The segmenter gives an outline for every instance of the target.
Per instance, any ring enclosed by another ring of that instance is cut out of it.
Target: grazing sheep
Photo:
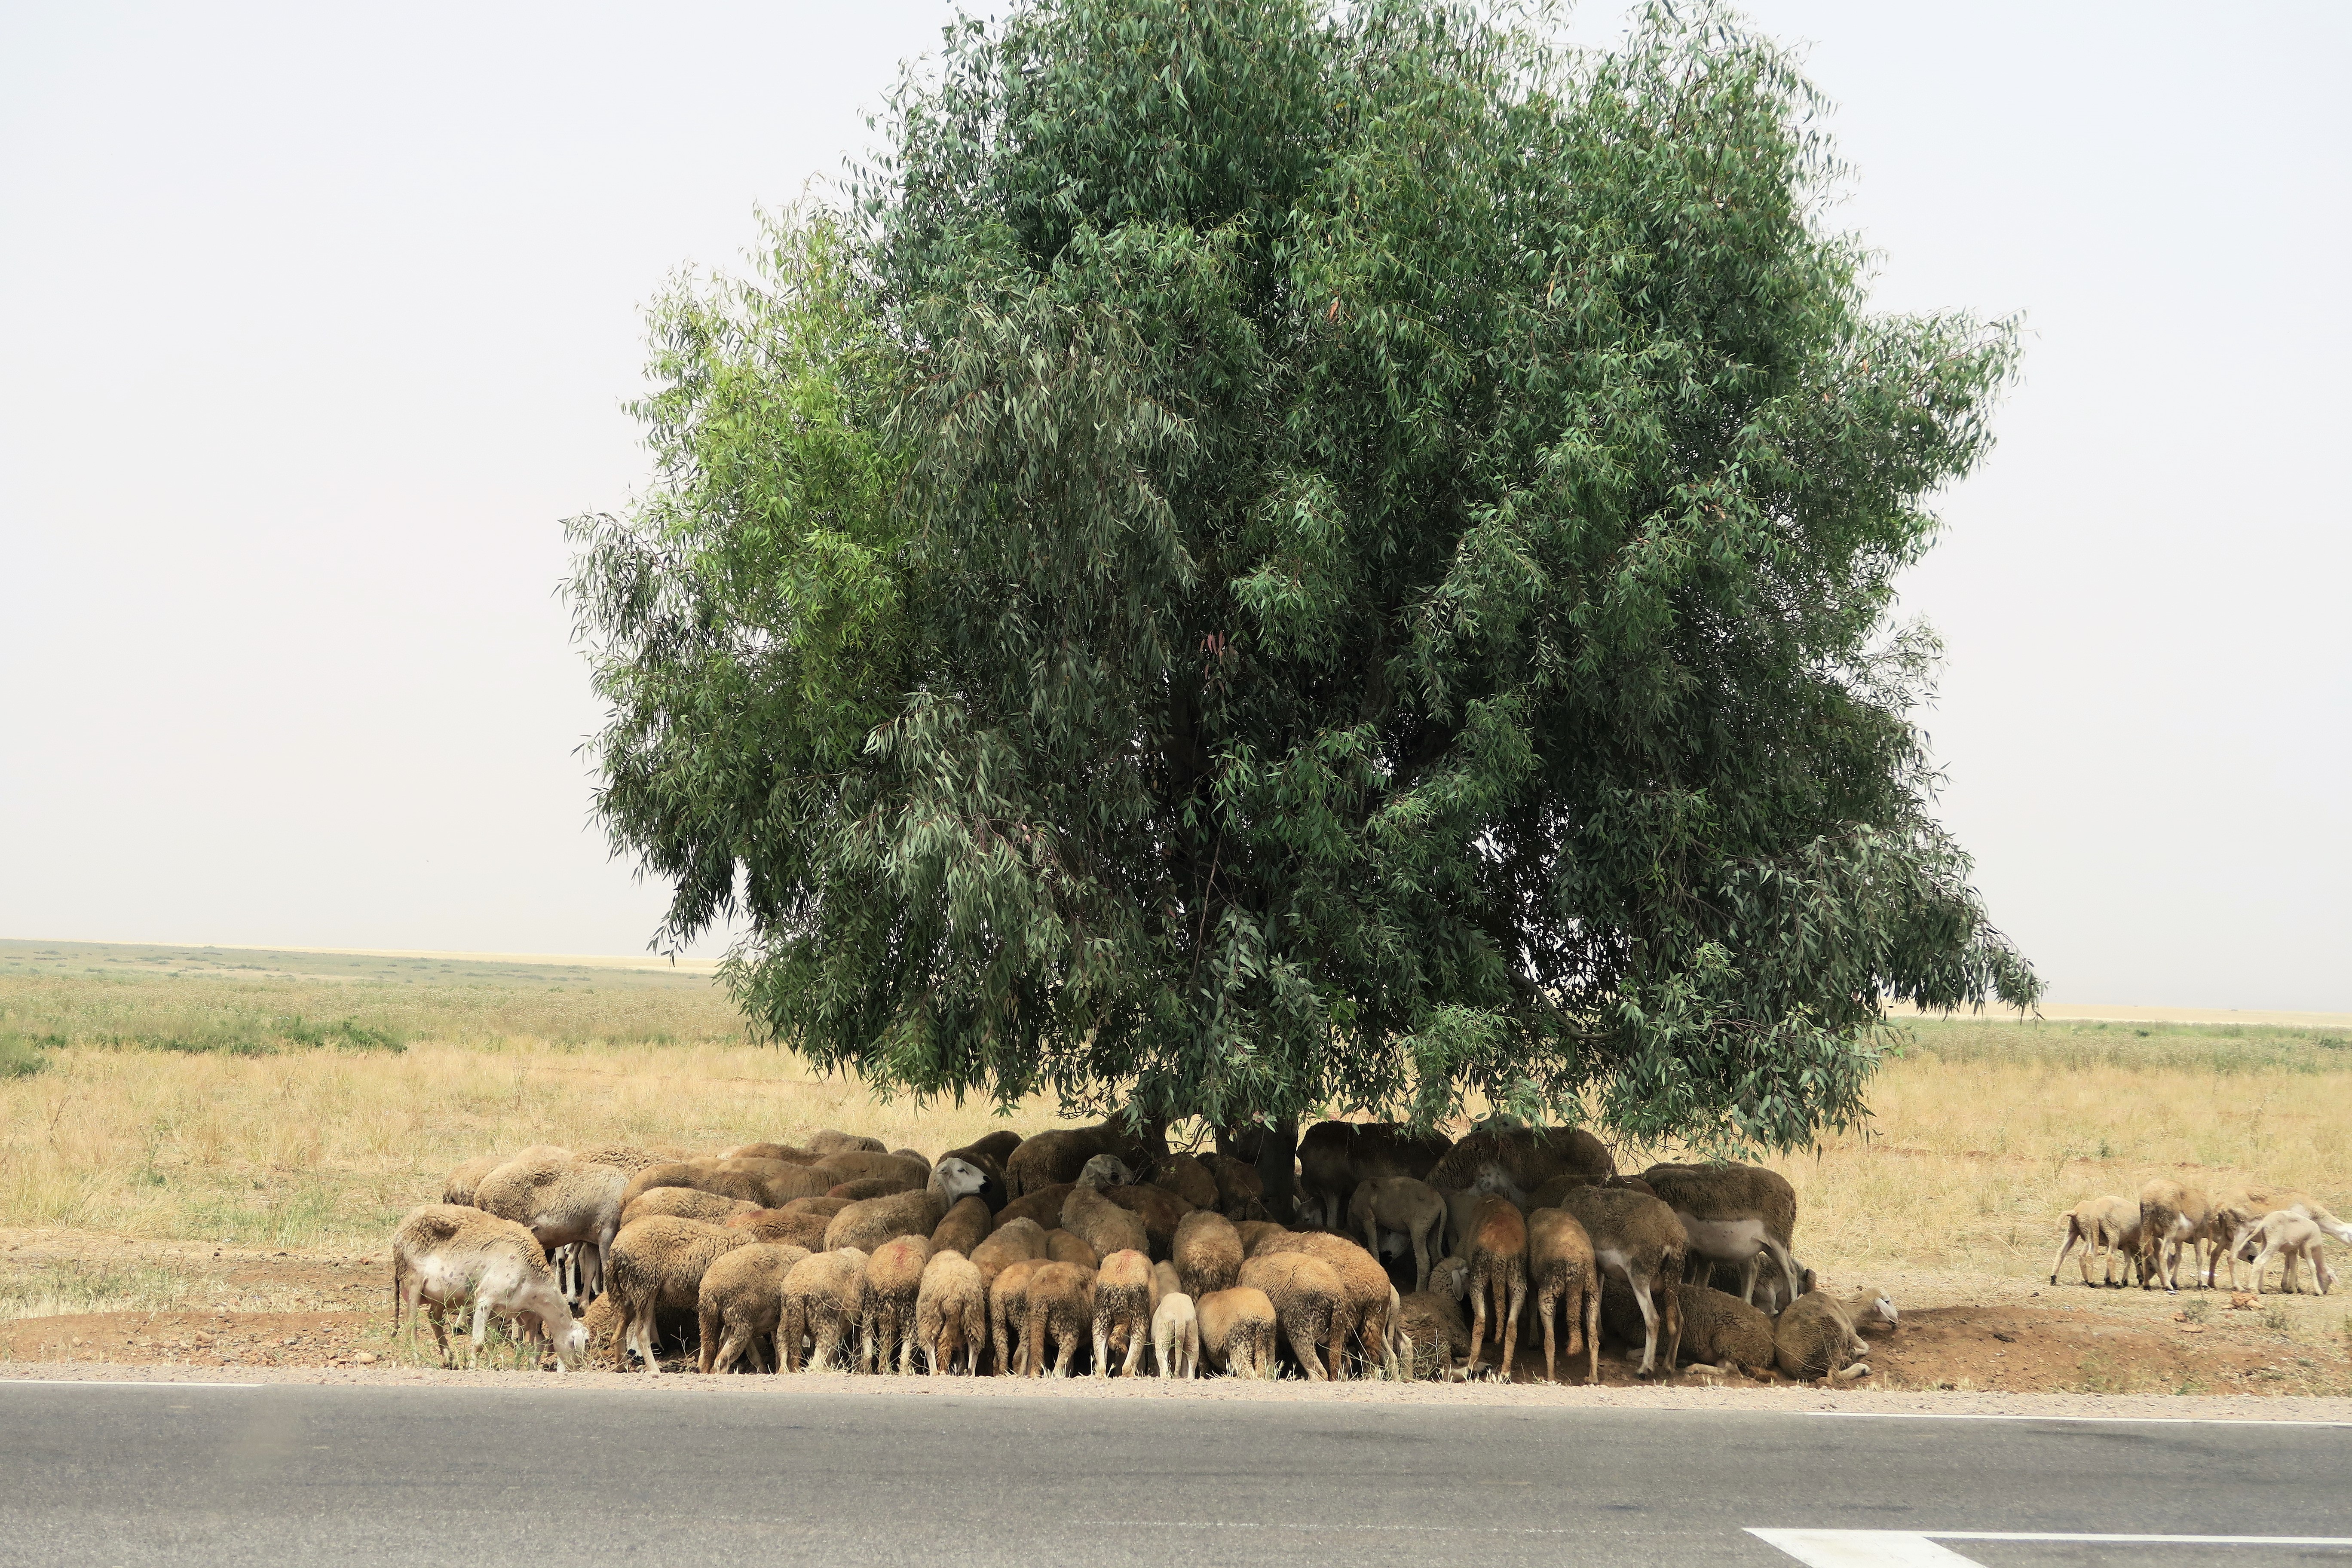
[[[1150,1253],[1150,1237],[1142,1218],[1112,1201],[1104,1190],[1123,1169],[1114,1158],[1102,1157],[1084,1169],[1081,1181],[1064,1202],[1060,1226],[1087,1243],[1099,1257],[1129,1248]]]
[[[1307,1232],[1270,1239],[1258,1255],[1266,1258],[1289,1251],[1317,1258],[1330,1267],[1341,1285],[1328,1337],[1336,1352],[1329,1369],[1332,1378],[1346,1378],[1347,1358],[1336,1352],[1352,1346],[1369,1363],[1377,1362],[1391,1377],[1396,1374],[1394,1347],[1390,1335],[1391,1306],[1396,1296],[1385,1271],[1373,1256],[1343,1237],[1323,1232]]]
[[[1025,1295],[1026,1321],[1022,1352],[1026,1375],[1036,1376],[1044,1366],[1049,1348],[1055,1352],[1051,1376],[1066,1377],[1076,1352],[1087,1342],[1094,1323],[1095,1274],[1075,1264],[1049,1262],[1040,1266],[1029,1280]]]
[[[928,1184],[919,1191],[879,1196],[852,1203],[833,1215],[825,1234],[825,1248],[830,1251],[846,1247],[868,1250],[899,1236],[918,1235],[929,1238],[958,1199],[976,1194],[984,1178],[976,1168],[960,1160],[944,1160],[929,1173]]]
[[[971,1376],[979,1373],[981,1353],[988,1340],[988,1287],[979,1268],[962,1253],[936,1249],[926,1264],[919,1286],[915,1314],[915,1338],[926,1359],[928,1375],[938,1376],[943,1364],[950,1374],[960,1371]]]
[[[810,1349],[806,1364],[811,1371],[829,1371],[856,1328],[862,1306],[866,1253],[853,1248],[813,1253],[792,1268],[783,1281],[778,1344],[786,1372],[801,1370],[804,1341]]]
[[[1425,1289],[1431,1263],[1443,1255],[1447,1208],[1444,1197],[1430,1185],[1414,1178],[1399,1176],[1369,1180],[1360,1184],[1348,1200],[1347,1221],[1349,1231],[1361,1233],[1367,1250],[1378,1256],[1381,1233],[1388,1231],[1406,1237],[1415,1263],[1414,1291]]]
[[[2141,1288],[2152,1289],[2160,1279],[2168,1294],[2176,1292],[2182,1247],[2195,1249],[2210,1216],[2212,1205],[2205,1192],[2160,1176],[2144,1184],[2138,1195]],[[2203,1270],[2197,1269],[2198,1260],[2192,1254],[2192,1281]]]
[[[1264,1179],[1254,1163],[1223,1152],[1215,1152],[1200,1157],[1216,1181],[1219,1197],[1217,1207],[1230,1219],[1263,1218]]]
[[[1512,1380],[1517,1328],[1527,1292],[1528,1237],[1525,1217],[1508,1199],[1490,1194],[1481,1198],[1471,1222],[1466,1257],[1469,1266],[1467,1288],[1473,1314],[1467,1377],[1476,1375],[1491,1305],[1500,1355],[1499,1373],[1505,1383]]]
[[[1075,1190],[1075,1184],[1056,1184],[1011,1200],[996,1212],[995,1224],[1000,1226],[1017,1219],[1028,1219],[1048,1231],[1060,1227],[1063,1206],[1070,1193]]]
[[[730,1215],[719,1222],[724,1228],[748,1230],[759,1242],[796,1245],[813,1252],[824,1250],[825,1236],[830,1222],[823,1215],[802,1212],[789,1206],[782,1209],[748,1209]]]
[[[1631,1288],[1644,1321],[1643,1350],[1639,1370],[1643,1376],[1654,1374],[1662,1323],[1667,1342],[1665,1370],[1671,1373],[1679,1347],[1680,1320],[1678,1300],[1669,1292],[1661,1303],[1654,1297],[1662,1286],[1681,1281],[1688,1242],[1683,1225],[1663,1200],[1620,1188],[1597,1186],[1568,1191],[1560,1206],[1578,1220],[1590,1238],[1600,1271],[1621,1279]]]
[[[2296,1293],[2299,1289],[2297,1262],[2308,1262],[2316,1294],[2327,1294],[2336,1278],[2325,1260],[2325,1243],[2329,1235],[2315,1219],[2287,1209],[2268,1214],[2245,1232],[2232,1258],[2251,1261],[2253,1267],[2253,1293],[2262,1296],[2264,1272],[2272,1257],[2282,1257],[2281,1293]],[[2231,1278],[2235,1283],[2234,1260]]]
[[[1066,1230],[1056,1229],[1045,1233],[1046,1257],[1049,1261],[1062,1262],[1090,1269],[1099,1268],[1100,1257],[1085,1240]]]
[[[1452,1381],[1457,1353],[1466,1368],[1470,1349],[1470,1331],[1459,1303],[1466,1291],[1467,1262],[1460,1258],[1448,1258],[1433,1268],[1429,1289],[1402,1297],[1399,1308],[1400,1325],[1411,1347],[1402,1353],[1409,1359],[1408,1374],[1416,1379],[1423,1375],[1422,1357],[1425,1352],[1439,1381]]]
[[[1151,1162],[1142,1176],[1145,1184],[1171,1193],[1195,1209],[1222,1209],[1223,1200],[1217,1178],[1205,1162],[1189,1152],[1175,1152]]]
[[[1580,1350],[1589,1348],[1589,1384],[1598,1384],[1600,1281],[1592,1244],[1580,1222],[1563,1209],[1538,1208],[1527,1216],[1527,1273],[1538,1320],[1542,1326],[1547,1381],[1555,1382],[1555,1319],[1564,1316],[1568,1330],[1567,1352],[1571,1361]]]
[[[452,1170],[445,1180],[441,1203],[450,1205],[472,1206],[476,1192],[484,1179],[507,1161],[508,1156],[492,1154],[478,1156],[462,1163]]]
[[[1790,1252],[1797,1207],[1792,1185],[1779,1173],[1758,1166],[1726,1164],[1714,1166],[1655,1165],[1642,1175],[1656,1197],[1673,1210],[1684,1227],[1687,1242],[1686,1259],[1734,1264],[1744,1268],[1741,1300],[1753,1304],[1756,1276],[1766,1255],[1779,1268],[1792,1300],[1798,1294],[1795,1265]]]
[[[918,1341],[917,1321],[921,1282],[932,1251],[928,1237],[902,1236],[879,1245],[868,1257],[859,1310],[860,1364],[866,1370],[908,1374]]]
[[[1017,1219],[1013,1224],[998,1227],[968,1255],[982,1275],[984,1283],[992,1286],[998,1273],[1010,1263],[1025,1260],[1049,1260],[1047,1234],[1032,1220]]]
[[[814,1164],[822,1156],[819,1152],[806,1148],[773,1142],[754,1142],[734,1146],[721,1151],[714,1157],[720,1160],[740,1159],[757,1159],[804,1165]]]
[[[697,1293],[700,1373],[726,1373],[739,1358],[747,1358],[754,1371],[764,1372],[781,1363],[781,1357],[771,1359],[780,1321],[782,1284],[791,1268],[811,1254],[805,1247],[782,1244],[755,1244],[736,1248],[714,1259],[704,1272]]]
[[[797,1197],[823,1194],[836,1178],[828,1179],[813,1168],[775,1161],[742,1160],[691,1160],[667,1163],[648,1167],[631,1175],[623,1195],[622,1207],[646,1191],[663,1187],[689,1187],[774,1208]]]
[[[582,1284],[585,1294],[592,1297],[601,1289],[602,1261],[622,1224],[622,1194],[631,1178],[617,1167],[567,1159],[507,1163],[483,1180],[475,1196],[478,1209],[524,1225],[546,1250],[575,1245],[583,1248]]]
[[[1093,1376],[1111,1376],[1110,1361],[1115,1338],[1123,1335],[1125,1356],[1119,1375],[1134,1377],[1153,1329],[1153,1265],[1140,1250],[1124,1250],[1104,1257],[1094,1275],[1092,1307]]]
[[[1452,1148],[1450,1141],[1438,1134],[1415,1134],[1401,1124],[1326,1121],[1308,1128],[1299,1140],[1298,1216],[1303,1223],[1338,1228],[1342,1222],[1347,1202],[1362,1183],[1391,1177],[1423,1178]]]
[[[451,1359],[444,1319],[447,1306],[469,1299],[474,1306],[470,1352],[478,1358],[485,1342],[488,1317],[494,1312],[511,1320],[524,1334],[542,1336],[551,1342],[562,1366],[572,1367],[587,1348],[590,1333],[572,1315],[540,1246],[523,1226],[466,1206],[436,1204],[419,1206],[404,1217],[393,1237],[394,1330],[396,1333],[404,1307],[410,1313],[410,1337],[415,1340],[419,1309],[429,1316],[445,1366]]]
[[[1580,1128],[1528,1129],[1498,1120],[1463,1137],[1423,1178],[1440,1191],[1456,1191],[1476,1187],[1509,1197],[1516,1204],[1525,1204],[1530,1194],[1556,1176],[1571,1173],[1604,1177],[1615,1173],[1614,1157],[1594,1135]]]
[[[576,1318],[587,1337],[586,1355],[591,1364],[616,1372],[624,1370],[622,1339],[625,1325],[614,1297],[608,1291],[599,1296]]]
[[[623,1352],[636,1351],[649,1373],[659,1373],[657,1316],[663,1313],[698,1319],[700,1281],[710,1264],[726,1252],[759,1242],[751,1233],[670,1216],[656,1215],[641,1218],[622,1228],[614,1239],[608,1263],[609,1289],[617,1293],[624,1321]]]
[[[646,1191],[630,1202],[619,1216],[623,1225],[634,1219],[656,1215],[694,1219],[722,1225],[734,1215],[763,1212],[755,1204],[686,1187],[665,1187]]]
[[[1202,1209],[1185,1216],[1178,1226],[1171,1249],[1171,1260],[1183,1291],[1198,1301],[1211,1293],[1233,1288],[1244,1255],[1239,1230],[1223,1214]]]
[[[999,1375],[1019,1375],[1022,1372],[1023,1334],[1025,1331],[1028,1292],[1031,1280],[1038,1271],[1054,1264],[1042,1257],[1012,1260],[1000,1269],[989,1289],[990,1334],[995,1369]]]
[[[1194,1301],[1199,1346],[1203,1359],[1212,1369],[1237,1376],[1256,1378],[1273,1375],[1277,1314],[1269,1298],[1258,1289],[1235,1288],[1211,1293]]]
[[[2084,1286],[2093,1288],[2092,1267],[2095,1256],[2105,1253],[2102,1279],[2108,1287],[2116,1286],[2119,1257],[2115,1248],[2123,1232],[2137,1223],[2137,1204],[2117,1195],[2106,1195],[2085,1200],[2061,1216],[2066,1230],[2053,1265],[2048,1282],[2057,1285],[2059,1270],[2078,1242],[2084,1247],[2079,1262]]]
[[[2238,1286],[2238,1266],[2244,1257],[2242,1242],[2271,1214],[2289,1213],[2312,1221],[2322,1231],[2341,1242],[2352,1243],[2352,1227],[2336,1217],[2326,1206],[2300,1190],[2263,1184],[2250,1184],[2223,1191],[2215,1198],[2206,1226],[2213,1245],[2205,1278],[2209,1287],[2216,1282],[2215,1269],[2225,1252],[2229,1259],[2231,1289]]]
[[[1335,1327],[1344,1288],[1336,1271],[1323,1260],[1301,1252],[1278,1252],[1252,1257],[1244,1260],[1238,1276],[1241,1288],[1261,1291],[1273,1305],[1276,1324],[1309,1381],[1327,1380],[1324,1342],[1328,1341],[1328,1362],[1336,1366],[1341,1352]]]
[[[983,1196],[973,1194],[958,1199],[932,1232],[930,1238],[934,1250],[948,1249],[967,1255],[992,1233],[993,1217]]]
[[[885,1152],[885,1146],[880,1140],[866,1136],[853,1135],[832,1129],[824,1129],[813,1133],[805,1142],[804,1147],[821,1157],[845,1152],[866,1152],[880,1153]]]
[[[1181,1290],[1161,1294],[1153,1310],[1150,1331],[1157,1376],[1190,1380],[1198,1376],[1201,1355],[1201,1338],[1195,1300]]]
[[[1840,1383],[1869,1375],[1870,1368],[1857,1358],[1868,1354],[1869,1345],[1857,1333],[1841,1304],[1824,1291],[1816,1290],[1801,1297],[1774,1324],[1775,1359],[1781,1373],[1796,1380],[1808,1382],[1824,1378]]]

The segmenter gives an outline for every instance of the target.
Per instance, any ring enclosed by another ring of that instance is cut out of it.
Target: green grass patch
[[[1910,1037],[1903,1055],[1929,1055],[1948,1063],[2037,1065],[2069,1069],[2105,1065],[2137,1069],[2167,1068],[2233,1074],[2269,1070],[2315,1073],[2352,1070],[2352,1036],[2341,1030],[2254,1025],[2189,1025],[2100,1021],[2016,1020],[1965,1017],[1909,1020],[1901,1026]]]
[[[42,1071],[48,1064],[42,1047],[63,1042],[56,1039],[29,1037],[18,1033],[0,1031],[0,1079],[26,1078]]]

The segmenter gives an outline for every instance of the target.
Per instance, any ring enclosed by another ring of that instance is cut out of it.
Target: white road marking
[[[268,1385],[257,1383],[135,1381],[110,1379],[69,1380],[0,1377],[0,1388],[14,1386],[35,1386],[167,1390],[210,1389],[258,1389]]]
[[[1834,1530],[1784,1530],[1750,1528],[1748,1532],[1811,1568],[1978,1568],[1974,1560],[1937,1543],[1940,1541],[2123,1544],[2237,1545],[2352,1549],[2352,1538],[2007,1531]]]
[[[2330,1428],[2352,1427],[2352,1421],[2256,1417],[2117,1416],[1996,1413],[1814,1410],[1799,1413],[1817,1418],[1985,1421],[2021,1421],[2092,1424],[2149,1425],[2206,1425],[2233,1426],[2270,1426]],[[1771,1411],[1759,1411],[1754,1414],[1779,1414]]]

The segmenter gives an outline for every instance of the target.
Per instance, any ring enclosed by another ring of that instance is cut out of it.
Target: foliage
[[[1528,1115],[1592,1113],[1632,1136],[1789,1147],[1858,1117],[1888,995],[1935,1008],[2034,999],[2039,985],[1968,887],[1969,863],[1930,816],[1934,780],[1910,721],[1936,650],[1924,630],[1890,626],[1891,581],[1935,531],[1924,499],[1979,459],[2014,339],[2006,324],[1865,313],[1859,250],[1813,210],[1834,169],[1811,91],[1781,52],[1714,12],[1654,12],[1616,52],[1566,52],[1544,30],[1424,0],[1034,0],[994,26],[960,24],[936,72],[899,89],[887,153],[851,182],[844,205],[777,220],[754,281],[677,289],[655,312],[654,489],[625,519],[583,519],[573,590],[612,717],[595,746],[614,846],[677,885],[666,937],[744,919],[728,979],[756,1024],[823,1063],[917,1094],[1031,1093],[1230,1123],[1336,1105],[1445,1117],[1473,1093]]]

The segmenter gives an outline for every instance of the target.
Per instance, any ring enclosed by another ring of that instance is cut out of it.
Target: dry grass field
[[[391,1226],[462,1158],[530,1142],[629,1142],[687,1151],[835,1126],[937,1152],[999,1124],[987,1105],[877,1103],[856,1083],[817,1077],[791,1054],[752,1046],[706,973],[546,963],[0,942],[0,1320],[221,1305],[310,1311],[381,1296],[332,1269],[380,1253]],[[2266,1297],[2258,1311],[2176,1323],[2182,1303],[2137,1292],[2051,1291],[2046,1281],[2059,1213],[2084,1196],[2132,1191],[2159,1171],[2214,1184],[2253,1175],[2290,1183],[2352,1209],[2352,1167],[2340,1112],[2352,1089],[2352,1034],[2327,1029],[1961,1019],[1917,1022],[1876,1081],[1873,1128],[1777,1163],[1800,1191],[1799,1253],[1835,1280],[1889,1284],[1907,1307],[2095,1312],[2148,1333],[2204,1334],[2157,1366],[2147,1352],[2071,1350],[2040,1386],[2189,1387],[2225,1342],[2273,1348],[2277,1386],[2321,1393],[2352,1386],[2345,1354],[2352,1300]],[[227,1265],[280,1255],[331,1271],[303,1278]],[[1010,1124],[1028,1131],[1055,1121],[1058,1106],[1024,1105]],[[2030,1357],[1993,1336],[1983,1377]],[[1662,1151],[1627,1150],[1620,1164],[1636,1167]]]

